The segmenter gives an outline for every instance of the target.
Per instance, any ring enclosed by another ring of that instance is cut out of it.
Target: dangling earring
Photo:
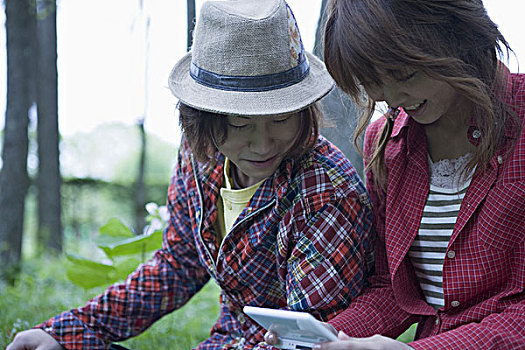
[[[400,112],[400,111],[399,107],[389,107],[386,116],[393,122],[394,122],[398,116]]]

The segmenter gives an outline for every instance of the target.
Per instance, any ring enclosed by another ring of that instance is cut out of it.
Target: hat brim
[[[172,92],[182,103],[197,109],[215,113],[239,115],[275,115],[291,113],[302,109],[314,103],[329,93],[334,86],[334,82],[326,70],[323,62],[313,55],[306,52],[310,67],[310,71],[306,78],[299,82],[290,86],[274,90],[258,92],[242,92],[222,90],[208,87],[198,83],[190,76],[191,53],[189,53],[176,63],[169,76],[169,87]]]

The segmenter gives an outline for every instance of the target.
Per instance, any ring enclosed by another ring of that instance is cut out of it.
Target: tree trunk
[[[196,15],[196,9],[195,0],[187,0],[187,50],[188,52],[191,48],[193,41],[193,33],[195,25]]]
[[[39,168],[37,185],[38,189],[38,240],[41,248],[62,252],[61,194],[61,181],[59,159],[58,97],[57,86],[57,44],[56,21],[56,0],[38,0],[37,40],[38,45],[37,82],[38,145]]]
[[[144,36],[145,54],[144,77],[144,109],[142,117],[136,122],[139,130],[141,144],[140,151],[137,178],[135,186],[135,216],[136,220],[135,225],[135,230],[137,234],[142,234],[145,226],[145,206],[146,196],[145,173],[147,150],[147,142],[145,129],[144,125],[148,110],[149,90],[148,91],[149,79],[149,56],[150,52],[149,48],[150,18],[149,16],[145,16]],[[143,5],[141,1],[140,7],[141,15],[143,15]]]
[[[33,59],[34,55],[33,46],[35,31],[34,3],[27,0],[5,0],[7,51],[7,97],[4,136],[2,155],[2,167],[0,175],[0,274],[7,280],[11,282],[15,279],[21,259],[25,200],[29,183],[27,170],[29,110],[33,102],[32,95],[34,78]]]
[[[357,117],[360,110],[350,98],[336,86],[322,101],[326,124],[319,132],[338,147],[352,163],[361,178],[364,179],[363,174],[363,161],[361,156],[354,146],[353,139],[354,131],[357,125]],[[314,54],[323,60],[323,36],[326,20],[328,0],[323,0],[321,6],[320,14],[317,28],[314,49]]]
[[[145,172],[146,154],[147,146],[146,139],[146,135],[144,127],[144,118],[138,121],[137,125],[139,129],[141,142],[140,154],[138,172],[136,187],[135,209],[136,211],[136,233],[140,235],[143,231],[145,226],[145,218],[144,220],[145,212],[146,191],[145,184]]]

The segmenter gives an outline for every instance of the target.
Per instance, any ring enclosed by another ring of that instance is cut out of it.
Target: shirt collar
[[[394,126],[391,134],[391,138],[396,137],[397,137],[403,128],[408,126],[409,123],[411,118],[410,117],[403,109],[400,109],[400,112],[397,117],[394,123]]]

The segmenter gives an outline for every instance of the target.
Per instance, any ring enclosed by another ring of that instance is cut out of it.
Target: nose
[[[273,140],[272,133],[270,129],[266,123],[261,123],[258,127],[254,128],[253,132],[251,136],[250,146],[250,150],[255,153],[262,155],[268,155],[271,151]]]
[[[386,102],[390,106],[397,106],[401,105],[405,95],[402,91],[396,84],[389,83],[385,83],[379,86],[371,87],[366,89],[368,95],[376,102]]]
[[[396,107],[402,105],[403,100],[405,96],[405,94],[394,84],[388,84],[383,86],[383,97],[382,101],[385,101],[389,106]]]

